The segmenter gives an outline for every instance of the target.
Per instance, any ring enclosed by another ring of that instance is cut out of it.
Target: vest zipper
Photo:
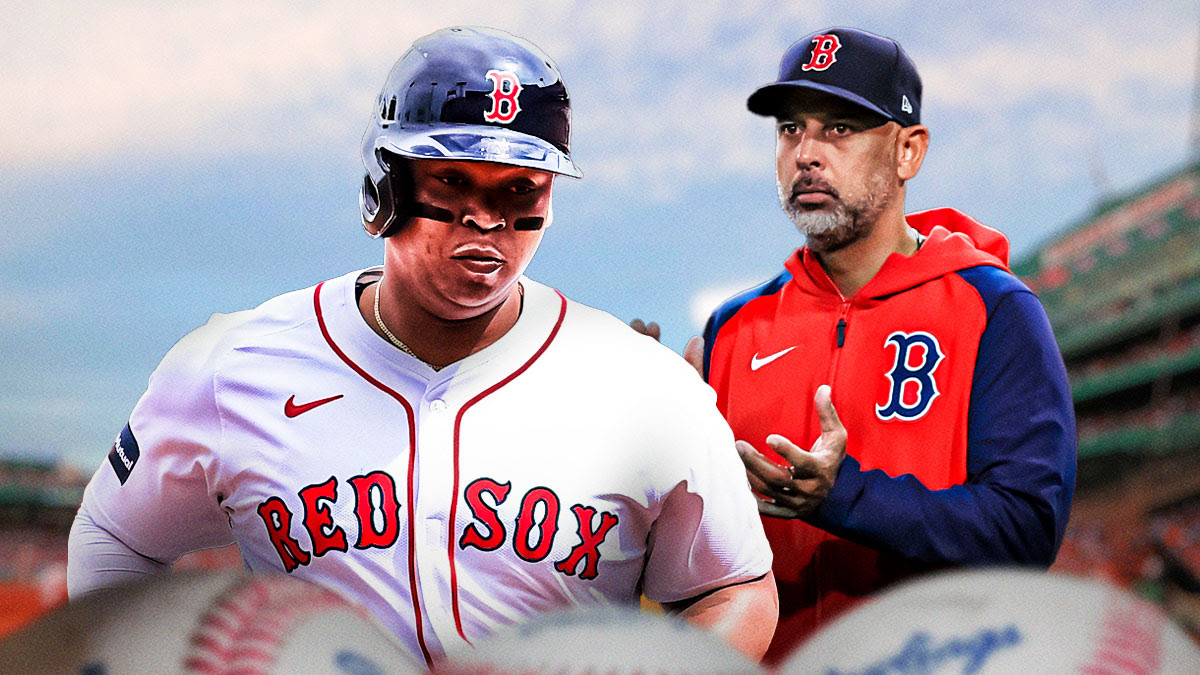
[[[844,345],[847,325],[847,319],[850,308],[851,302],[843,298],[836,325],[835,350],[831,359],[829,372],[825,383],[834,387],[841,354],[841,349]],[[814,608],[818,622],[822,620],[821,601],[824,595],[820,589],[823,582],[820,546],[813,554],[812,562],[813,574],[817,581],[814,589],[815,597]],[[814,394],[810,392],[810,397]]]
[[[841,350],[845,342],[846,329],[848,324],[847,319],[851,304],[849,300],[844,300],[841,305],[836,326],[836,335],[834,344],[835,350],[830,363],[830,367],[826,383],[833,386],[840,360]]]

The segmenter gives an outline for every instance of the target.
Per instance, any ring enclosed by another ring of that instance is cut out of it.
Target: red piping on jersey
[[[566,297],[556,290],[561,300],[559,316],[553,328],[545,341],[540,347],[522,366],[502,380],[474,397],[461,407],[456,416],[453,435],[453,488],[449,518],[449,539],[448,552],[453,615],[458,633],[467,643],[471,644],[465,635],[462,625],[459,607],[456,567],[455,562],[455,534],[456,512],[459,490],[459,455],[461,422],[467,409],[513,380],[525,371],[544,353],[556,336],[564,320],[567,304]]]
[[[410,591],[414,614],[417,639],[427,666],[432,668],[432,659],[424,640],[422,615],[417,593],[417,585],[415,575],[415,551],[414,474],[416,449],[415,418],[412,406],[403,396],[374,378],[349,358],[335,343],[330,335],[324,321],[320,301],[320,292],[324,282],[316,286],[314,294],[314,309],[322,335],[335,354],[353,370],[367,381],[399,402],[405,408],[409,429],[409,454],[407,488],[407,504],[409,529],[408,556]]]

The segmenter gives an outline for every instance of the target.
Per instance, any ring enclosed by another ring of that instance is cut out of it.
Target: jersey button
[[[429,407],[432,412],[442,412],[446,410],[447,404],[443,400],[439,399],[435,399],[430,402]]]

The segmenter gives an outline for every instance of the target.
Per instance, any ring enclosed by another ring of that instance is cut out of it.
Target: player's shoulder
[[[633,330],[625,322],[609,313],[576,301],[568,300],[560,333],[545,354],[548,358],[545,364],[554,378],[568,383],[572,405],[599,415],[622,419],[625,431],[643,439],[632,447],[655,447],[657,460],[678,469],[687,464],[688,453],[696,450],[686,443],[679,445],[680,438],[722,438],[730,431],[716,408],[716,394],[684,358],[656,340]]]
[[[563,325],[564,337],[569,337],[573,343],[591,347],[607,347],[606,352],[617,352],[625,356],[640,361],[655,362],[672,352],[653,339],[635,331],[626,323],[608,312],[567,297],[567,307]]]
[[[312,301],[312,287],[282,294],[266,301],[254,308],[225,313],[213,313],[206,323],[192,331],[179,341],[171,351],[202,360],[210,360],[259,338],[313,320]]]
[[[260,346],[273,336],[314,323],[316,319],[313,307],[314,285],[275,296],[250,309],[212,314],[206,323],[188,333],[171,348],[156,371],[156,375],[168,373],[178,377],[195,376],[210,376],[219,370],[228,358],[241,350]],[[342,277],[325,283],[346,283],[346,278]]]
[[[566,310],[559,337],[555,341],[565,361],[575,362],[596,372],[597,376],[624,380],[661,378],[698,380],[695,373],[682,357],[656,340],[635,331],[620,319],[607,312],[568,298]]]

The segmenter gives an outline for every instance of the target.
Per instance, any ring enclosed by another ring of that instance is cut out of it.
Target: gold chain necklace
[[[440,371],[444,366],[435,365],[422,359],[413,352],[413,350],[395,336],[389,329],[383,321],[380,310],[380,293],[381,281],[375,284],[374,311],[374,316],[378,326],[387,338],[393,345],[435,371]]]
[[[374,310],[374,317],[378,326],[389,341],[393,345],[435,371],[439,371],[446,367],[432,364],[416,355],[413,350],[395,336],[386,325],[382,318],[380,310],[380,289],[382,281],[375,283]],[[524,298],[524,286],[518,283],[518,287],[520,298],[520,308],[519,313],[523,310]]]

